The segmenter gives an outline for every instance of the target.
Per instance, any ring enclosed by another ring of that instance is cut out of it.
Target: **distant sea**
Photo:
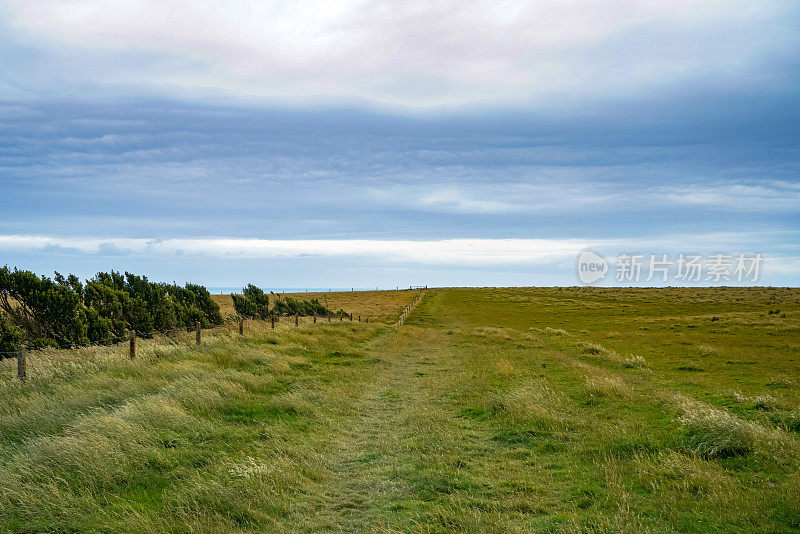
[[[271,288],[261,287],[267,293],[271,292],[278,293],[292,293],[315,292],[330,292],[357,291],[374,290],[375,288],[307,288],[288,288],[284,287],[278,288]],[[231,287],[217,287],[211,286],[206,288],[212,294],[230,294],[235,293],[239,294],[243,291],[241,286]]]

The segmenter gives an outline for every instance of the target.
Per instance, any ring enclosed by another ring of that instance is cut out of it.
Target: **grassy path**
[[[321,517],[329,516],[333,519],[332,526],[347,531],[362,531],[369,526],[378,526],[386,506],[391,503],[402,490],[393,474],[396,473],[398,456],[402,454],[405,419],[411,404],[419,399],[414,382],[409,380],[412,373],[398,352],[396,343],[403,334],[392,332],[375,344],[371,353],[381,359],[378,371],[365,387],[355,403],[339,414],[329,453],[328,466],[333,476],[325,482],[318,510]]]
[[[351,531],[497,532],[563,529],[577,526],[565,511],[581,511],[592,504],[592,468],[553,458],[554,453],[563,452],[561,441],[571,440],[562,429],[573,424],[561,420],[532,431],[524,425],[532,419],[526,408],[546,410],[545,417],[565,402],[547,384],[539,370],[543,358],[555,369],[559,362],[542,352],[537,359],[524,358],[529,346],[499,347],[496,332],[460,334],[412,325],[389,332],[370,346],[369,354],[381,361],[359,392],[329,415],[333,424],[327,431],[331,443],[322,454],[328,474],[319,481],[319,490],[310,519],[303,510],[301,517],[290,516],[287,523],[312,530],[325,529]],[[512,420],[504,420],[499,407],[506,399]],[[556,402],[555,406],[533,406],[537,402]],[[465,351],[468,337],[478,340]],[[529,404],[513,407],[509,401]]]

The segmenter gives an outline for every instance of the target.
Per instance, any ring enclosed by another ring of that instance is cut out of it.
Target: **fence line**
[[[176,338],[170,334],[178,332],[192,333],[193,329],[185,327],[166,330],[146,332],[141,334],[135,331],[131,331],[129,336],[116,336],[102,340],[77,344],[69,344],[58,346],[51,346],[36,350],[32,350],[24,344],[19,347],[17,351],[11,353],[5,352],[0,354],[15,354],[17,361],[17,378],[24,382],[27,378],[30,364],[36,365],[38,358],[29,359],[29,356],[34,356],[38,353],[45,357],[54,358],[57,363],[62,361],[61,356],[80,349],[93,348],[119,349],[127,342],[129,346],[129,355],[131,360],[135,359],[137,341],[142,335],[152,338],[156,335],[164,335],[164,341],[177,346]],[[203,329],[210,333],[216,333],[224,329],[229,329],[233,323],[225,322],[222,324]],[[114,343],[103,343],[111,339],[120,340]],[[92,354],[92,356],[102,355],[104,352]],[[52,352],[46,352],[49,348]]]
[[[124,343],[129,343],[129,356],[132,361],[136,358],[136,350],[137,340],[141,338],[151,338],[157,335],[164,335],[172,344],[177,344],[176,340],[170,335],[176,332],[192,333],[192,327],[179,327],[163,331],[141,332],[131,331],[129,335],[123,336],[115,336],[93,341],[81,343],[71,343],[58,346],[46,347],[60,351],[64,351],[90,347],[118,347]],[[36,353],[22,344],[17,351],[8,351],[0,352],[0,356],[15,356],[17,361],[17,377],[24,383],[28,377],[28,356]],[[224,328],[234,327],[241,336],[245,335],[245,320],[241,318],[236,318],[221,325],[203,329],[199,322],[195,322],[195,344],[200,345],[202,341],[201,331],[212,332]],[[427,286],[420,287],[420,291],[412,303],[404,308],[395,326],[402,326],[407,318],[425,294]],[[350,322],[354,322],[354,314],[327,314],[328,324],[334,315],[339,315],[340,323],[347,318]],[[263,322],[270,324],[273,331],[280,320],[279,317],[271,316],[269,321]],[[305,324],[316,324],[318,316],[314,313],[313,317],[308,316],[314,323],[301,321]],[[300,318],[297,314],[293,317],[295,326],[300,326]],[[361,316],[357,315],[357,320],[361,323]],[[365,322],[369,322],[368,317]]]
[[[410,305],[406,306],[400,316],[398,322],[397,320],[396,326],[403,326],[407,318],[425,294],[427,289],[421,289],[421,290]]]
[[[169,335],[178,332],[195,333],[195,344],[200,345],[202,341],[201,331],[212,333],[218,330],[233,327],[233,332],[238,329],[239,335],[245,335],[245,320],[241,318],[236,318],[219,325],[203,329],[197,321],[194,329],[187,327],[181,327],[163,331],[156,331],[140,333],[132,330],[128,336],[115,336],[90,342],[65,344],[58,346],[45,347],[45,349],[55,349],[57,358],[61,351],[67,352],[73,350],[90,347],[118,348],[125,343],[129,343],[129,356],[131,360],[136,359],[136,347],[138,339],[144,337],[151,338],[157,335],[164,335],[168,341],[177,344],[176,340]],[[15,356],[17,360],[17,378],[24,382],[28,379],[28,356],[38,353],[22,344],[17,351],[8,351],[0,352],[0,355]],[[262,321],[274,330],[281,317],[271,316],[269,320]],[[351,323],[355,318],[352,314],[339,314],[340,323],[346,316]],[[294,325],[307,324],[312,324],[311,322],[301,321],[299,316],[294,316]],[[332,316],[337,314],[328,314],[327,319],[330,324]],[[105,343],[109,341],[115,341],[112,343]],[[250,319],[254,321],[260,321],[256,319]],[[291,319],[290,315],[285,318]]]

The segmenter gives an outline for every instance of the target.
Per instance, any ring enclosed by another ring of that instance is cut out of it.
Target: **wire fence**
[[[395,326],[404,326],[405,321],[413,310],[421,300],[426,292],[426,289],[421,289],[419,293],[411,304],[405,307],[398,320]],[[427,286],[424,287],[427,288]]]
[[[241,320],[235,320],[211,327],[201,328],[197,324],[194,329],[187,327],[181,327],[165,330],[142,332],[131,331],[129,335],[119,336],[113,336],[88,342],[53,345],[36,349],[31,349],[23,344],[17,351],[1,351],[2,359],[9,357],[17,357],[17,377],[23,382],[27,380],[31,364],[36,361],[45,359],[50,363],[62,361],[66,359],[74,360],[74,357],[81,355],[86,356],[82,351],[89,348],[103,348],[109,350],[102,353],[118,351],[128,342],[130,359],[135,359],[137,340],[141,338],[153,339],[157,336],[163,336],[160,342],[167,341],[173,344],[178,344],[173,335],[179,332],[190,334],[195,333],[197,345],[201,343],[201,333],[214,334],[226,329],[234,331],[238,323],[239,331],[243,333]]]
[[[96,340],[78,343],[67,343],[59,345],[47,345],[41,349],[73,350],[91,346],[113,346],[126,341],[130,340],[130,335],[114,336]],[[164,335],[180,331],[192,332],[189,327],[181,327],[163,331],[155,331],[143,333],[136,332],[137,337],[151,337],[160,334]],[[18,351],[1,351],[0,355],[16,355]],[[26,348],[27,352],[32,352],[33,349]]]
[[[172,335],[180,331],[188,334],[195,333],[195,344],[201,344],[203,333],[215,333],[220,330],[233,328],[234,333],[237,327],[240,335],[244,335],[245,320],[240,318],[225,321],[222,325],[202,328],[200,323],[196,323],[194,329],[186,326],[161,331],[141,332],[131,331],[129,335],[119,336],[112,336],[102,339],[79,343],[68,343],[33,350],[23,345],[16,351],[0,351],[0,361],[17,357],[17,378],[24,382],[28,379],[29,356],[45,355],[60,362],[62,354],[71,354],[77,355],[77,350],[91,347],[98,347],[116,350],[121,349],[124,343],[129,343],[129,355],[132,360],[136,358],[137,338],[144,338],[152,339],[156,336],[163,336],[174,345],[178,343]],[[340,323],[345,320],[362,322],[362,317],[358,314],[334,314],[305,316],[301,318],[298,314],[285,317],[296,326],[303,324],[313,324],[326,322],[331,323],[334,317],[338,317]],[[426,290],[422,287],[414,301],[403,309],[395,326],[402,326],[409,315],[425,294]],[[270,325],[273,330],[280,321],[280,317],[271,316],[268,320],[262,321],[254,319],[247,320]],[[370,322],[367,317],[364,322]]]

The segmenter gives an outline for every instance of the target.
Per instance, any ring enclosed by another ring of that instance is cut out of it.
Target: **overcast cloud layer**
[[[587,247],[612,256],[618,253],[762,253],[768,257],[763,283],[786,285],[800,283],[800,23],[800,4],[793,2],[694,1],[520,2],[318,2],[19,2],[12,0],[0,7],[0,262],[44,272],[70,270],[83,276],[111,268],[135,270],[161,280],[195,280],[222,287],[253,281],[272,287],[575,284],[574,254]]]
[[[785,69],[787,63],[797,65],[800,38],[796,27],[800,6],[794,1],[705,0],[525,1],[380,1],[376,0],[269,2],[250,0],[227,2],[204,0],[148,0],[111,2],[95,0],[6,1],[3,8],[5,63],[10,62],[4,86],[8,96],[116,91],[128,95],[144,92],[202,99],[214,93],[272,101],[365,102],[414,107],[480,104],[504,107],[580,106],[587,101],[641,97],[691,84],[724,87],[732,83],[750,90],[780,86],[798,75]]]

